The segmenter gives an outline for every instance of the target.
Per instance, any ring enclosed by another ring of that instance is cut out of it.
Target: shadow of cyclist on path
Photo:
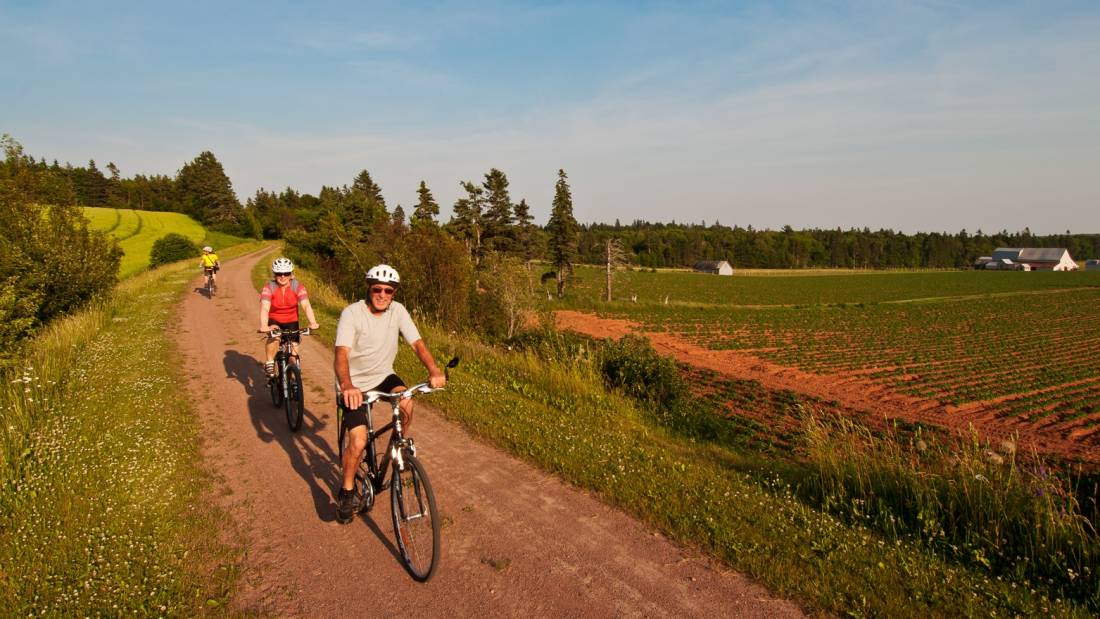
[[[329,426],[310,411],[307,392],[302,427],[298,433],[291,432],[287,424],[284,408],[273,405],[262,365],[255,357],[230,349],[225,352],[223,362],[227,377],[235,379],[241,383],[249,397],[248,404],[249,415],[258,437],[265,442],[277,442],[288,455],[293,469],[309,485],[316,512],[322,520],[329,521],[335,519],[335,504],[331,496],[332,490],[338,482],[335,466],[337,455],[322,434]]]

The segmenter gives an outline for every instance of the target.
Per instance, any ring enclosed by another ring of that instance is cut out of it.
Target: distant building
[[[1071,271],[1079,269],[1066,248],[997,248],[993,253],[991,263],[1002,265],[1004,260],[1008,260],[1018,265],[1026,265],[1031,270]],[[988,262],[985,268],[990,268]],[[1004,268],[1003,266],[993,268]]]
[[[1100,259],[1088,259],[1085,263],[1085,270],[1100,270]]]
[[[733,269],[728,261],[699,261],[694,266],[694,270],[696,271],[728,276],[733,274]]]

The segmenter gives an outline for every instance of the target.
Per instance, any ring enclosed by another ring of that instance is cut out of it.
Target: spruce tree
[[[488,249],[503,252],[511,251],[514,244],[514,225],[513,208],[508,189],[509,184],[505,173],[493,167],[485,176],[485,180],[483,184],[485,211],[484,209],[482,242]]]
[[[410,223],[413,228],[425,226],[437,227],[436,217],[439,213],[439,206],[432,195],[424,180],[421,180],[418,190],[419,200],[411,217]]]
[[[187,213],[202,222],[223,230],[248,235],[251,231],[241,228],[246,222],[246,217],[223,167],[212,152],[204,151],[179,171],[176,180],[177,198]]]
[[[453,236],[464,243],[476,268],[479,263],[482,252],[482,229],[483,193],[481,188],[471,182],[467,181],[459,183],[467,193],[466,198],[461,198],[456,201],[453,208],[453,215],[447,227]]]
[[[559,298],[563,297],[566,280],[571,273],[578,254],[579,227],[574,217],[571,192],[564,169],[559,169],[551,215],[547,227],[549,238],[548,242],[551,262],[555,268],[558,287],[557,293]]]

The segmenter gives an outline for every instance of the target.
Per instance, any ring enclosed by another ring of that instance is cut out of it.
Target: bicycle
[[[269,378],[268,385],[274,407],[285,407],[288,426],[292,432],[297,432],[302,424],[304,408],[304,395],[300,367],[300,356],[295,353],[291,336],[296,334],[310,336],[310,329],[284,330],[273,327],[263,338],[280,338],[280,345],[275,357],[275,375]]]
[[[209,269],[204,269],[205,291],[208,297],[212,297],[216,291],[216,282],[214,278],[215,269],[211,268]]]
[[[440,522],[433,490],[423,465],[416,456],[416,448],[413,438],[405,436],[399,406],[400,401],[422,394],[442,390],[431,388],[426,381],[396,393],[374,391],[364,392],[368,436],[363,458],[356,473],[354,493],[359,505],[358,513],[364,513],[372,509],[376,496],[386,489],[390,489],[391,517],[398,549],[405,568],[416,581],[425,582],[431,578],[437,566],[440,553]],[[350,437],[343,424],[343,419],[346,409],[337,385],[337,418],[339,457],[341,462]],[[372,409],[376,401],[384,401],[390,404],[392,411],[392,420],[377,430],[373,428]],[[390,436],[385,450],[379,454],[375,441],[388,432]],[[458,365],[459,360],[456,356],[445,367],[444,372]],[[392,470],[387,481],[387,472],[392,463]]]

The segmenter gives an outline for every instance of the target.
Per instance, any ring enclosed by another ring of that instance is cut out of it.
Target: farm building
[[[1018,265],[1027,265],[1028,270],[1072,271],[1078,269],[1076,262],[1071,257],[1067,249],[1063,248],[996,248],[993,253],[991,263],[1003,264],[1003,260],[1008,260]],[[988,262],[985,268],[989,268]]]
[[[1085,263],[1085,270],[1100,270],[1100,259],[1088,259]]]
[[[694,271],[703,272],[721,275],[733,275],[733,269],[728,261],[699,261],[694,266]]]

